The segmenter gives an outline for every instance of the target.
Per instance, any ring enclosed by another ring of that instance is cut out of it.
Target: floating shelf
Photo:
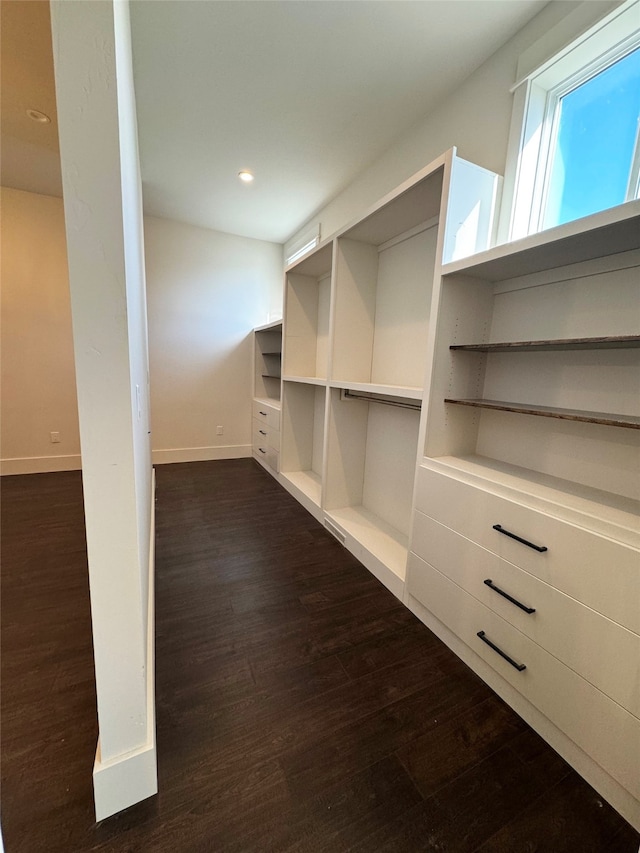
[[[461,399],[445,398],[445,403],[523,414],[611,426],[636,429],[640,429],[640,417],[636,416],[607,413],[601,413],[516,403],[483,399]]]
[[[552,351],[596,349],[640,348],[640,335],[628,335],[626,336],[612,336],[528,341],[506,342],[481,344],[451,345],[450,350],[478,352]]]

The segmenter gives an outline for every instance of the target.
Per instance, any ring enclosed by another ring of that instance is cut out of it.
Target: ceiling
[[[544,0],[193,0],[131,0],[131,22],[145,212],[258,239],[282,242],[338,193],[547,4]],[[36,192],[61,195],[48,3],[43,0],[2,0],[1,73],[2,184]],[[25,116],[29,107],[50,115],[51,124],[37,124]],[[241,168],[253,171],[256,181],[246,186],[236,177]]]

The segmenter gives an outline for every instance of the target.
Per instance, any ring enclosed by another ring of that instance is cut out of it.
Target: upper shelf
[[[451,345],[449,349],[454,350],[477,352],[553,351],[591,349],[630,348],[640,348],[640,335],[627,335],[625,336],[612,336],[526,341],[488,343],[484,344]]]
[[[286,271],[311,277],[312,278],[321,278],[331,273],[332,257],[332,241],[328,240],[323,242],[315,249],[301,259],[295,261],[287,267]]]
[[[380,200],[370,212],[358,221],[339,232],[339,236],[378,246],[439,215],[443,182],[445,157],[441,157],[412,177],[398,188]]]
[[[591,260],[601,257],[640,248],[640,200],[629,202],[596,214],[537,233],[511,243],[501,245],[461,261],[454,262],[443,267],[443,275],[461,273],[482,279],[498,281]]]
[[[283,319],[278,319],[262,325],[255,327],[253,331],[255,332],[272,331],[282,331]]]

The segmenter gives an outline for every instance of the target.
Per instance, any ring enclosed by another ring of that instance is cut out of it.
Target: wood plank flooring
[[[91,774],[97,735],[88,590],[80,476],[77,472],[4,478],[2,482],[2,822],[6,853],[80,853],[84,851],[200,853],[416,853],[423,851],[502,853],[613,853],[638,853],[639,835],[253,461],[245,459],[157,467],[157,726],[160,794],[96,826],[93,821]]]

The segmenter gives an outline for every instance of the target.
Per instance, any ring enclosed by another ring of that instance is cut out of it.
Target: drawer
[[[253,417],[256,419],[266,423],[271,429],[280,430],[280,409],[264,402],[259,400],[254,400],[253,405]]]
[[[426,606],[438,619],[458,636],[481,658],[494,669],[636,798],[640,798],[640,721],[627,711],[507,622],[414,554],[409,555],[409,571],[412,576],[413,596]],[[481,631],[485,631],[485,637],[526,669],[519,671],[476,635]]]
[[[640,634],[640,551],[596,533],[432,470],[421,467],[418,475],[416,506],[420,511],[583,603],[633,631]],[[495,524],[547,550],[539,552],[493,529]]]
[[[415,512],[411,548],[417,555],[515,627],[640,719],[640,637],[490,552],[419,512]],[[493,585],[535,612],[528,613],[483,582],[489,578]],[[414,575],[409,571],[407,578],[407,590],[413,595]],[[420,590],[420,579],[415,580]],[[429,608],[428,601],[421,602]]]
[[[254,452],[257,458],[266,465],[267,465],[275,471],[278,471],[279,453],[271,447],[262,445],[256,447],[254,444]]]
[[[277,451],[280,449],[280,434],[279,430],[271,428],[268,424],[253,418],[253,444],[254,448],[261,445],[270,447]]]

